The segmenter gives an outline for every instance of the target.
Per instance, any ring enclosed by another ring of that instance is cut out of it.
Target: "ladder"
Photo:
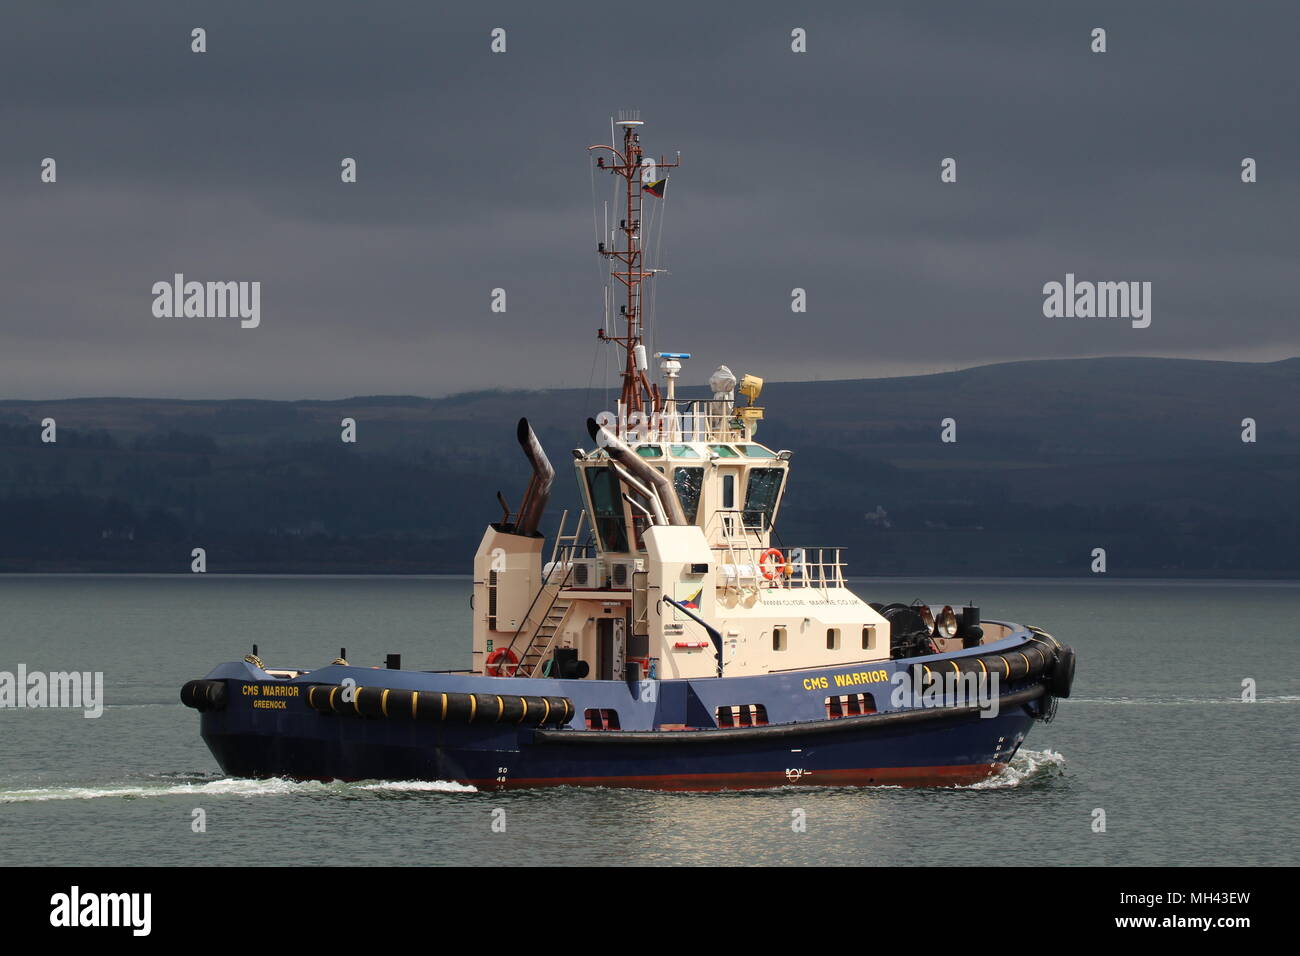
[[[566,535],[564,531],[568,514],[566,509],[562,514],[553,545],[550,565],[539,589],[523,621],[509,644],[512,650],[520,635],[533,619],[534,608],[550,594],[550,600],[532,632],[514,671],[514,676],[532,677],[539,676],[546,658],[555,642],[559,628],[572,602],[559,596],[572,578],[573,570],[572,562],[576,553],[582,546],[579,542],[584,527],[586,511],[580,512],[572,533]],[[556,573],[562,565],[567,565],[557,577]]]
[[[552,649],[559,631],[560,625],[567,615],[571,602],[567,599],[560,599],[558,593],[548,608],[521,659],[517,673],[531,677],[541,676],[541,669]]]
[[[552,565],[557,560],[571,560],[579,545],[579,539],[582,534],[586,517],[585,509],[580,512],[573,532],[567,535],[563,532],[567,521],[568,512],[567,508],[562,514],[553,545],[551,560]]]
[[[730,565],[734,576],[722,575],[724,590],[743,596],[751,591],[756,592],[763,586],[757,561],[763,549],[761,535],[757,530],[745,526],[742,512],[715,512],[722,541],[721,546],[714,549],[722,552],[723,563]]]

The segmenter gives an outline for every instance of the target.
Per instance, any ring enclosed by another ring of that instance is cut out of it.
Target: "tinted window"
[[[746,527],[758,529],[769,527],[778,499],[782,482],[782,468],[753,468],[749,474],[744,513],[744,520]]]
[[[775,457],[775,453],[761,445],[755,444],[739,446],[746,456],[752,458],[771,458]]]
[[[735,458],[739,456],[735,449],[728,445],[722,445],[710,445],[709,448],[722,458]]]
[[[593,523],[603,548],[609,551],[624,552],[628,550],[619,480],[609,467],[586,469],[593,514]]]
[[[699,467],[679,467],[674,470],[673,480],[675,489],[688,522],[695,523],[697,516],[703,479],[704,469]]]

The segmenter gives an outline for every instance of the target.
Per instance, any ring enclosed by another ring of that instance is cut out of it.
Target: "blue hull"
[[[700,790],[789,786],[966,784],[987,778],[1009,761],[1048,705],[1040,676],[1001,685],[997,714],[983,717],[974,707],[924,707],[890,701],[894,674],[921,663],[937,669],[978,654],[1013,653],[1029,636],[1021,631],[993,646],[925,658],[748,677],[642,682],[501,678],[332,665],[288,681],[278,681],[246,661],[220,665],[206,679],[225,682],[225,707],[201,713],[201,734],[223,770],[233,776],[355,780],[374,779],[455,781],[483,789],[575,785]],[[575,714],[566,727],[536,727],[505,723],[401,720],[322,713],[307,703],[308,688],[343,686],[348,679],[369,690],[386,689],[403,702],[418,691],[493,699],[527,694],[570,699]],[[760,726],[717,729],[716,708],[762,702],[768,722]],[[876,714],[827,719],[827,696],[870,694]],[[589,730],[583,716],[590,710],[617,713],[620,730]]]

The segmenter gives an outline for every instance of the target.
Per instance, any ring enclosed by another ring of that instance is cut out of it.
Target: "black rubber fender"
[[[996,675],[1000,681],[1010,681],[1051,673],[1054,655],[1041,643],[1026,643],[1018,648],[998,654],[987,654],[974,656],[940,659],[912,665],[913,679],[920,687],[925,688],[935,681],[945,679],[945,675],[952,674],[961,679],[972,673],[981,684],[990,675]]]
[[[388,689],[380,688],[370,688],[358,686],[354,690],[352,705],[357,715],[367,717],[384,717],[385,692]]]
[[[188,681],[181,689],[180,696],[182,703],[201,712],[225,710],[227,703],[226,681],[201,679]]]
[[[1050,693],[1056,697],[1067,699],[1070,695],[1076,669],[1077,655],[1073,648],[1064,645],[1059,652],[1052,668],[1047,682]]]
[[[449,722],[479,724],[498,723],[558,727],[568,723],[574,713],[572,702],[566,697],[551,697],[401,690],[359,686],[352,688],[351,700],[345,700],[343,685],[315,684],[307,686],[305,697],[309,706],[322,714],[407,721]]]

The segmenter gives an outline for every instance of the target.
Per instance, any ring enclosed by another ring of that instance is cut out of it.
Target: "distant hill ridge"
[[[760,401],[768,411],[758,439],[796,452],[780,532],[791,544],[847,544],[853,573],[1086,574],[1092,547],[1107,547],[1110,574],[1299,575],[1295,505],[1300,487],[1300,357],[1269,363],[1140,358],[1025,360],[933,374],[857,380],[768,383]],[[566,471],[570,448],[590,443],[583,424],[614,392],[604,388],[481,390],[437,398],[383,395],[310,400],[95,398],[0,400],[0,570],[186,570],[191,542],[207,541],[212,570],[465,571],[483,524],[498,514],[494,491],[516,499],[527,473],[512,433],[518,416],[529,417],[558,469]],[[561,476],[551,517],[576,504],[571,479]],[[39,423],[48,416],[58,421],[58,444],[42,444]],[[357,420],[357,444],[339,441],[344,416]],[[956,420],[956,443],[940,442],[940,421]],[[1257,442],[1241,442],[1244,418],[1257,423]],[[685,397],[704,396],[702,387],[686,387]],[[688,367],[687,379],[712,371]]]

